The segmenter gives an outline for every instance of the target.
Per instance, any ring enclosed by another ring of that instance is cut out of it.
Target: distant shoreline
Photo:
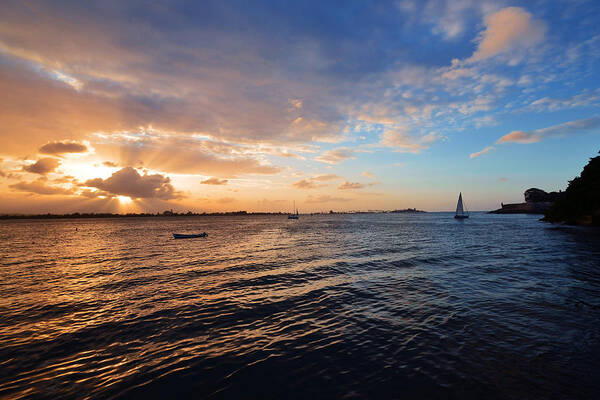
[[[253,212],[241,211],[225,212],[203,213],[195,213],[191,212],[181,213],[166,211],[162,213],[129,213],[125,214],[111,213],[82,213],[60,214],[6,214],[0,215],[0,220],[21,219],[78,219],[101,218],[117,218],[156,217],[176,217],[221,216],[243,216],[247,215],[251,216],[258,215],[288,215],[288,213],[280,212]],[[388,210],[368,211],[333,211],[325,212],[300,214],[303,215],[323,215],[346,214],[374,214],[397,213],[426,213],[426,211],[408,208],[410,209],[395,210],[387,211]]]

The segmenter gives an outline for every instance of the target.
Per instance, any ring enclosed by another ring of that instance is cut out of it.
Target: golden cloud
[[[43,175],[47,174],[47,173],[55,171],[60,165],[60,161],[56,159],[52,158],[43,158],[32,164],[23,166],[23,170],[32,173]]]
[[[367,186],[361,183],[353,182],[349,182],[347,181],[338,186],[338,189],[343,190],[361,189]]]
[[[226,185],[228,181],[229,180],[224,179],[220,179],[213,177],[200,182],[201,184],[214,185]]]
[[[182,193],[175,190],[170,183],[170,178],[164,176],[159,174],[147,175],[140,175],[138,171],[131,167],[125,167],[106,179],[97,178],[88,180],[81,186],[89,187],[93,187],[114,195],[121,195],[128,196],[135,199],[140,198],[155,198],[165,200],[176,199],[184,197]]]
[[[547,29],[545,25],[542,21],[533,19],[531,14],[522,8],[518,7],[507,7],[484,17],[486,29],[480,34],[478,47],[472,56],[468,61],[480,61],[510,50],[523,50],[541,42],[544,38]]]
[[[300,180],[292,184],[292,186],[298,189],[315,189],[321,186],[323,186],[317,184],[311,180]]]
[[[50,186],[45,184],[44,181],[38,180],[31,182],[20,182],[15,184],[9,185],[10,188],[17,191],[43,195],[69,195],[74,194],[73,190],[55,186]]]

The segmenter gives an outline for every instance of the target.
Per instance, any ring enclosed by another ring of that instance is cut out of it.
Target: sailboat
[[[293,207],[295,210],[295,214],[293,213],[288,215],[288,219],[298,219],[299,217],[298,210],[295,206],[295,200],[294,203],[294,207]]]
[[[469,217],[469,213],[464,211],[462,196],[462,193],[459,193],[459,196],[457,204],[456,211],[454,218],[459,219],[465,219]]]

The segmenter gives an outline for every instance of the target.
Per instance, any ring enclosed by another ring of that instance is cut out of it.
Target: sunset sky
[[[293,199],[301,211],[392,209],[414,207],[431,211],[454,209],[459,190],[471,210],[498,209],[500,202],[521,202],[525,188],[538,187],[547,191],[562,189],[600,148],[600,1],[372,1],[156,1],[18,1],[0,3],[0,213],[189,211],[291,211]]]

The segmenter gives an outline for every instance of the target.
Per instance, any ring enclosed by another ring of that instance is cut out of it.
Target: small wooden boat
[[[194,238],[205,237],[207,237],[208,236],[206,232],[202,232],[204,233],[196,234],[185,234],[173,233],[174,240],[175,239]]]

